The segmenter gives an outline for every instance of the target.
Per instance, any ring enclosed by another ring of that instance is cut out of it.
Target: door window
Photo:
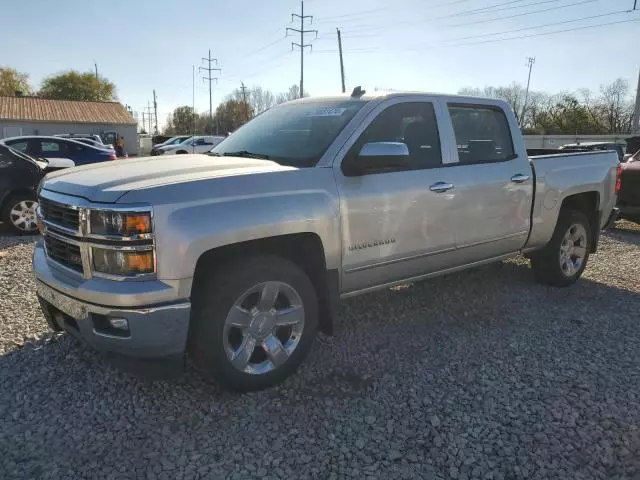
[[[26,153],[28,144],[29,143],[25,140],[26,141],[19,141],[8,144],[10,147],[23,153]]]
[[[390,106],[376,117],[359,138],[351,152],[356,155],[364,144],[372,142],[400,142],[406,144],[410,155],[409,170],[417,169],[434,168],[442,166],[442,159],[439,135],[433,104],[426,102],[417,102],[411,103],[407,102]]]
[[[68,150],[66,144],[61,142],[53,141],[40,141],[40,151],[43,156],[50,154],[66,154]]]
[[[459,162],[463,164],[489,163],[510,160],[515,157],[511,133],[507,119],[501,108],[481,105],[471,105],[449,104],[449,112],[451,116],[457,146]]]

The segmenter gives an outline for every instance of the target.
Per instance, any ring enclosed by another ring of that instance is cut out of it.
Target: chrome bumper
[[[50,327],[56,330],[64,330],[85,342],[97,350],[116,353],[132,357],[143,358],[165,357],[183,353],[186,347],[190,310],[189,302],[135,309],[124,309],[101,306],[79,301],[60,292],[36,279],[36,289],[44,315]],[[116,330],[108,324],[110,318],[126,319],[128,323],[128,330]]]

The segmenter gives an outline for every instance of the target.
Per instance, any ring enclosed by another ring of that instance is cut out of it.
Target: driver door
[[[444,124],[443,113],[438,104],[419,97],[410,102],[411,97],[399,97],[384,102],[370,114],[368,123],[359,128],[344,149],[344,158],[334,166],[340,199],[342,242],[342,288],[345,293],[358,291],[439,270],[448,265],[455,249],[455,235],[451,215],[456,195],[455,191],[436,191],[441,182],[445,182],[451,155],[446,142],[440,142],[440,125]],[[365,144],[374,142],[404,142],[409,149],[409,161],[407,166],[354,176],[347,175],[341,166],[353,155],[357,155]]]

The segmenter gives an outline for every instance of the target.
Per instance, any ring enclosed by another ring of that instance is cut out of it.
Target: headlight
[[[92,210],[90,213],[90,233],[101,235],[108,235],[127,236],[150,233],[152,232],[151,212],[122,212],[102,210]]]
[[[152,250],[138,251],[128,251],[107,249],[92,247],[93,267],[94,271],[106,274],[122,276],[133,276],[154,273],[154,254]]]

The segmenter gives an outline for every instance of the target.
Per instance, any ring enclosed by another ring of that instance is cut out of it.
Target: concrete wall
[[[41,135],[48,136],[56,134],[72,133],[93,134],[101,134],[106,131],[116,131],[118,135],[124,137],[125,147],[126,152],[137,155],[139,151],[137,129],[136,125],[93,124],[83,124],[35,122],[24,122],[18,121],[0,120],[0,139],[11,136],[28,135]]]
[[[526,135],[524,136],[526,147],[529,148],[533,148],[556,149],[565,144],[572,144],[580,142],[601,142],[626,144],[625,140],[632,135]]]

